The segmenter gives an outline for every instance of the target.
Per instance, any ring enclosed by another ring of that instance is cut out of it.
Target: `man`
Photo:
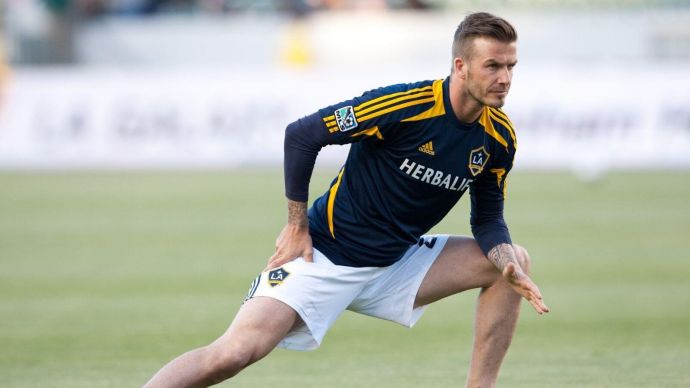
[[[468,289],[481,288],[476,313],[474,346],[467,381],[467,387],[493,387],[517,321],[521,296],[527,299],[539,314],[548,312],[538,288],[527,275],[530,262],[526,249],[512,244],[503,216],[506,175],[512,167],[516,144],[512,123],[501,109],[511,85],[513,67],[516,63],[516,32],[508,22],[485,12],[468,15],[455,32],[451,75],[444,80],[395,85],[370,91],[349,101],[326,108],[287,126],[285,142],[285,177],[289,220],[276,241],[276,250],[265,269],[253,283],[248,296],[228,331],[213,343],[176,358],[150,380],[148,387],[194,387],[211,385],[230,378],[277,347],[304,350],[317,348],[329,327],[345,308],[412,327],[429,303]],[[326,144],[353,143],[347,161],[325,194],[316,200],[307,215],[307,190],[317,152]],[[472,198],[471,224],[474,238],[454,236],[426,236],[422,235],[442,219],[468,188]]]

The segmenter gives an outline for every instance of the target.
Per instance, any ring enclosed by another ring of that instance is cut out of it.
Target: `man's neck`
[[[455,79],[452,74],[449,81],[449,95],[452,109],[458,120],[464,123],[474,123],[480,116],[484,107],[485,106],[471,96],[463,86],[460,80]]]

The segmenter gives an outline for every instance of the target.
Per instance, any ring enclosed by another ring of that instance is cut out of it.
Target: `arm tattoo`
[[[293,224],[301,227],[305,227],[308,225],[307,210],[307,203],[290,200],[288,200],[288,224]]]
[[[503,243],[496,246],[490,250],[487,256],[488,258],[500,272],[503,272],[507,263],[512,262],[519,265],[513,249],[510,244]]]

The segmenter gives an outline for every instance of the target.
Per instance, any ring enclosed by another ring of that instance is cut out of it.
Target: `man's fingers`
[[[534,290],[527,298],[530,303],[536,311],[536,312],[540,314],[547,313],[550,311],[548,307],[544,303],[540,293],[539,292],[537,288],[535,293]]]
[[[529,300],[530,303],[536,312],[541,315],[542,314],[544,313],[543,309],[538,302],[538,301],[533,300]]]
[[[285,260],[284,255],[280,252],[275,252],[269,259],[266,267],[263,271],[274,269],[281,266],[281,265],[290,260]]]
[[[307,262],[313,262],[313,251],[309,250],[310,251],[305,251],[302,256],[303,259]]]
[[[549,307],[544,304],[542,300],[539,300],[539,303],[541,310],[545,313],[551,312],[550,311]]]
[[[534,299],[529,300],[529,301],[538,314],[540,314],[547,313],[551,310],[544,304],[543,300],[534,298]]]
[[[305,261],[309,262],[313,262],[313,255],[312,251],[306,252],[302,256],[294,254],[292,255],[285,254],[284,255],[282,251],[278,251],[269,258],[268,263],[266,267],[263,271],[274,269],[281,266],[286,263],[298,257],[302,257]]]
[[[267,263],[267,265],[263,270],[262,272],[275,268],[274,262],[276,261],[278,257],[278,253],[274,253],[269,259]]]

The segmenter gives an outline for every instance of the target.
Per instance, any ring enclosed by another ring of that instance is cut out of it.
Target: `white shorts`
[[[259,296],[271,297],[287,304],[297,312],[304,323],[292,331],[279,343],[278,347],[295,350],[312,350],[319,347],[327,331],[345,309],[371,316],[392,321],[411,328],[419,319],[423,313],[425,306],[414,309],[413,304],[419,288],[427,272],[445,245],[448,235],[422,236],[425,243],[412,245],[399,261],[387,267],[352,267],[335,265],[318,250],[314,250],[313,263],[305,262],[301,257],[279,268],[261,273],[251,285],[247,299]]]

